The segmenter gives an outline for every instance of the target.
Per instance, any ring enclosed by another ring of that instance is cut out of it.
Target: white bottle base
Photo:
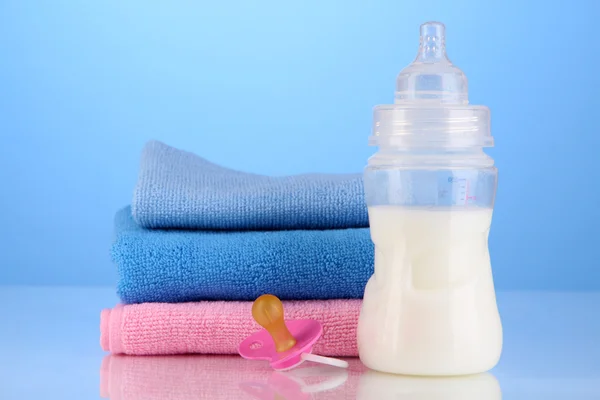
[[[465,366],[441,368],[441,364],[427,366],[420,370],[414,368],[414,365],[400,365],[396,362],[382,363],[377,360],[371,360],[367,357],[360,356],[360,360],[366,367],[372,370],[384,373],[399,375],[419,377],[442,377],[465,376],[476,375],[488,372],[496,366],[499,360],[499,356],[485,364]]]
[[[361,360],[369,368],[380,372],[418,376],[453,376],[477,374],[488,371],[498,363],[502,349],[502,328],[496,302],[487,243],[493,210],[484,208],[462,209],[412,209],[390,206],[369,208],[371,233],[375,247],[375,272],[366,286],[358,327],[358,349]]]

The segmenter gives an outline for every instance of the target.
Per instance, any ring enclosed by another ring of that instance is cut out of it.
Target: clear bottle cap
[[[452,64],[446,53],[445,26],[439,22],[427,22],[420,26],[420,43],[418,53],[414,61],[400,72],[397,78],[394,105],[376,105],[374,112],[373,133],[369,141],[371,145],[394,147],[484,147],[493,146],[493,139],[490,133],[490,115],[488,107],[468,105],[468,80],[461,69]]]

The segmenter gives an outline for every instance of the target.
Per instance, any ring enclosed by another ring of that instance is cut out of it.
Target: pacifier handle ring
[[[313,362],[332,366],[342,368],[348,368],[348,362],[339,359],[328,357],[318,355],[310,353],[302,353],[301,358],[305,361],[309,361]]]

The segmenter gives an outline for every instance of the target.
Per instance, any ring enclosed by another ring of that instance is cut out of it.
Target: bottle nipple
[[[264,328],[265,328],[272,338],[277,352],[284,352],[290,349],[296,344],[296,340],[291,334],[284,322],[284,315],[282,302],[275,296],[266,293],[255,300],[252,307],[252,314],[255,321]]]
[[[443,24],[436,22],[427,22],[429,23],[422,24],[420,28],[420,41],[419,52],[416,60],[426,63],[443,62],[449,62],[445,50],[445,28]]]
[[[465,74],[448,59],[446,51],[445,25],[439,22],[428,22],[420,25],[420,43],[417,56],[411,64],[400,72],[396,81],[395,104],[402,104],[410,102],[422,104],[420,103],[468,104],[468,83]]]

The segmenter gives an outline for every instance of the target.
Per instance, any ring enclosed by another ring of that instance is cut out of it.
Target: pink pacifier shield
[[[318,321],[310,320],[292,320],[284,322],[292,335],[296,340],[296,344],[290,349],[284,352],[279,353],[276,351],[275,344],[267,330],[263,329],[245,339],[239,346],[238,352],[244,359],[259,360],[265,360],[269,361],[272,368],[276,370],[284,370],[292,368],[303,362],[302,354],[305,353],[311,354],[314,343],[320,338],[322,331],[322,326]]]

